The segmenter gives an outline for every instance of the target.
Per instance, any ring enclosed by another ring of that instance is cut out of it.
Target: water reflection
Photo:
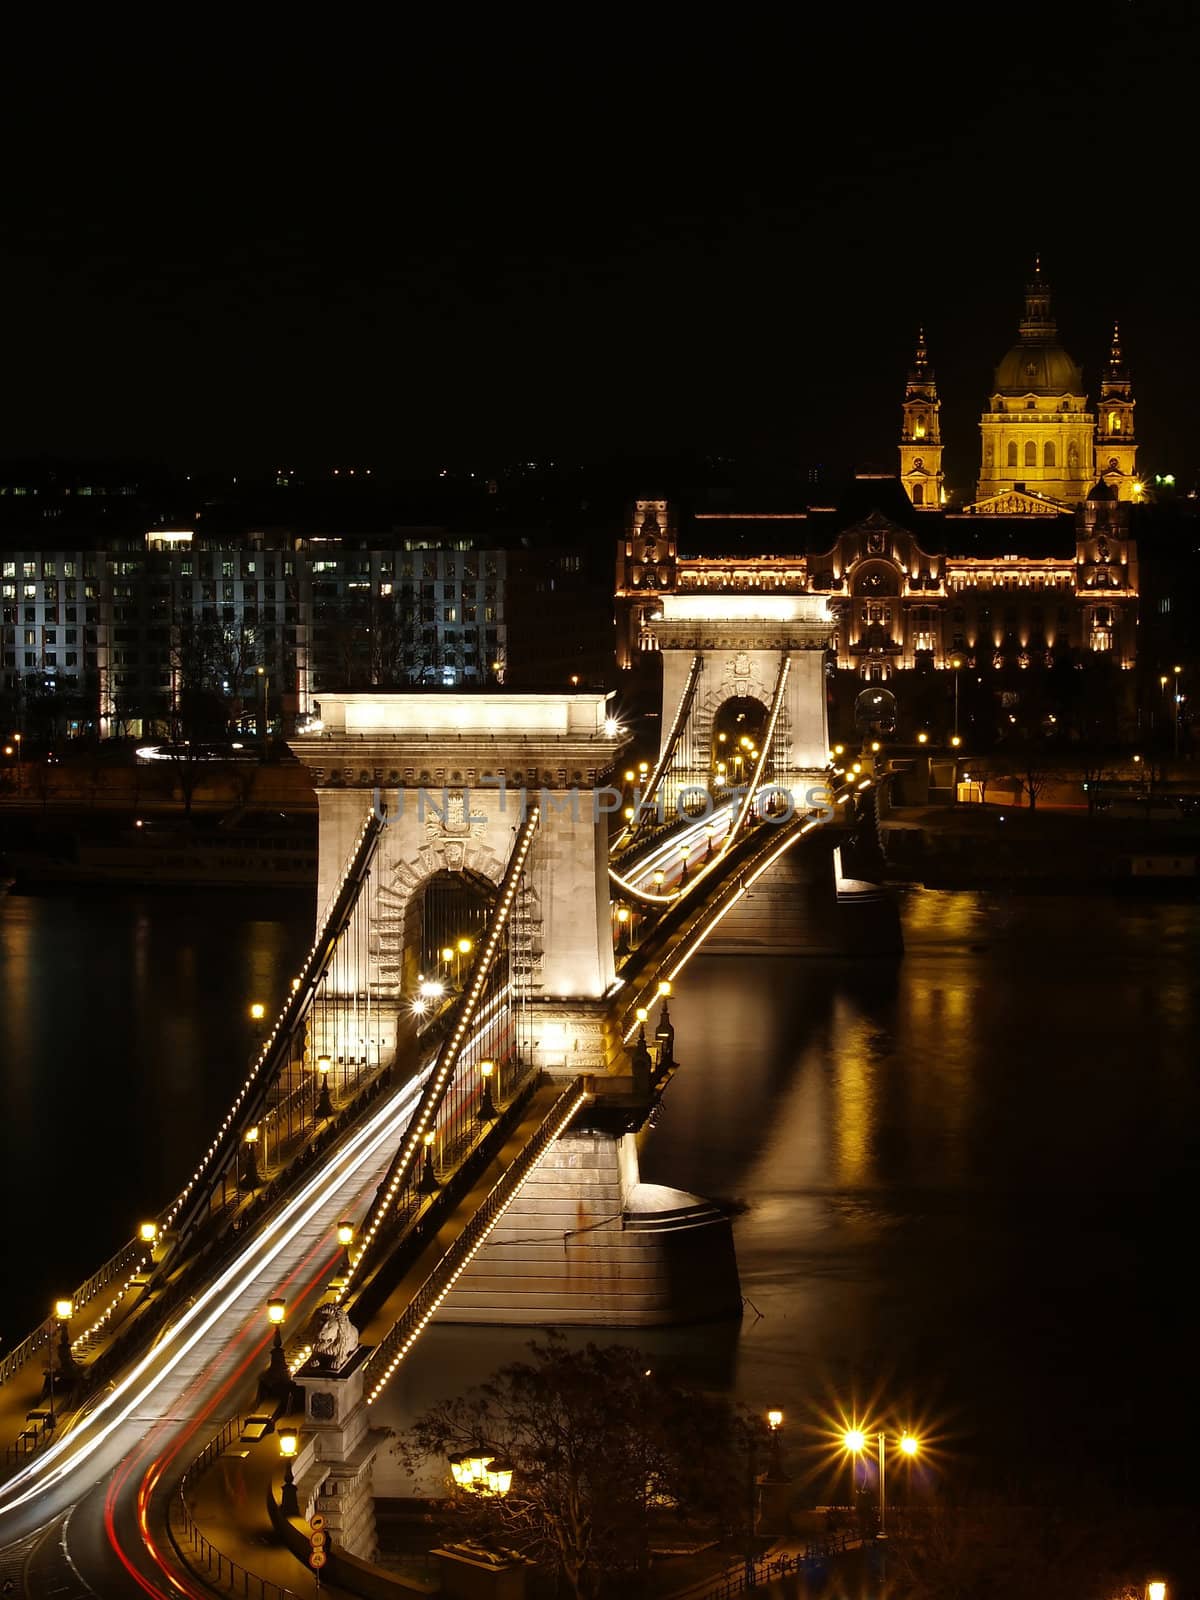
[[[747,1309],[743,1322],[628,1335],[679,1375],[785,1409],[797,1431],[844,1408],[922,1422],[966,1481],[971,1471],[1028,1485],[1032,1463],[1059,1485],[1108,1472],[1126,1484],[1194,1488],[1186,1394],[1193,1342],[1187,1276],[1200,1110],[1196,1058],[1200,917],[1195,905],[913,890],[904,900],[906,953],[900,961],[695,959],[671,1000],[681,1070],[670,1085],[659,1124],[642,1142],[643,1176],[738,1203],[735,1231]],[[51,1296],[110,1252],[146,1208],[176,1190],[246,1063],[250,999],[280,1000],[311,933],[311,903],[273,896],[10,897],[0,903],[0,999],[6,1024],[5,1113],[0,1139],[6,1216],[35,1218],[38,1250],[9,1228],[0,1247],[8,1298],[0,1336],[22,1335]],[[526,1330],[434,1328],[417,1349],[379,1420],[393,1424],[522,1352]]]
[[[5,1025],[0,1171],[7,1218],[24,1218],[0,1239],[0,1274],[6,1290],[0,1337],[7,1343],[25,1335],[53,1296],[72,1286],[129,1236],[138,1219],[160,1207],[181,1185],[244,1070],[251,1043],[245,1008],[252,995],[279,1002],[311,935],[312,899],[302,894],[170,893],[8,895],[0,900],[0,1009]]]

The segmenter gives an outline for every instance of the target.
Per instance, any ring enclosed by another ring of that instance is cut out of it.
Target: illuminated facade
[[[1050,304],[1050,290],[1038,266],[1025,292],[1025,310],[1019,326],[1019,339],[995,370],[988,410],[981,417],[981,465],[977,488],[978,503],[1025,492],[1071,507],[1080,503],[1098,481],[1108,484],[1122,501],[1139,498],[1131,384],[1122,359],[1118,328],[1114,327],[1110,355],[1101,379],[1098,414],[1090,411],[1081,370],[1060,343]],[[900,471],[912,498],[914,483],[905,468],[913,450],[908,440],[910,398],[906,391]]]
[[[903,409],[900,455],[900,477],[913,506],[924,509],[935,509],[944,503],[940,409],[934,373],[929,363],[923,328],[919,334],[913,365],[908,374]]]
[[[863,474],[854,483],[860,514],[820,510],[763,518],[699,516],[692,522],[697,542],[737,545],[761,531],[796,547],[794,552],[755,556],[680,555],[671,514],[665,502],[636,502],[618,549],[616,592],[619,666],[630,667],[640,654],[657,648],[652,620],[662,615],[664,595],[698,594],[820,595],[836,619],[833,665],[867,682],[885,683],[902,673],[959,665],[987,669],[1050,667],[1063,651],[1103,655],[1126,671],[1135,663],[1138,591],[1137,552],[1128,527],[1129,507],[1101,482],[1073,512],[1017,494],[1010,512],[979,508],[927,517],[912,508],[895,477]],[[936,554],[934,544],[971,553]]]

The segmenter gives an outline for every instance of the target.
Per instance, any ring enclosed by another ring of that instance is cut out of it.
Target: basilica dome
[[[1084,394],[1081,370],[1062,346],[1054,342],[1032,339],[1023,340],[1011,349],[996,368],[992,393],[1011,396],[1031,394],[1060,397],[1068,394],[1076,396]]]

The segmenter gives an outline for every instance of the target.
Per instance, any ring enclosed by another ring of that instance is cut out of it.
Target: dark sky
[[[894,458],[898,401],[917,323],[925,323],[940,382],[952,479],[977,467],[977,420],[994,366],[1014,338],[1030,259],[1041,251],[1064,341],[1093,385],[1112,317],[1121,317],[1148,468],[1200,465],[1200,324],[1195,285],[1197,30],[1191,5],[1102,0],[1089,6],[795,7],[782,16],[682,12],[671,31],[653,32],[645,13],[549,12],[536,27],[505,9],[486,27],[463,10],[417,38],[410,10],[376,33],[355,13],[325,15],[320,37],[224,35],[35,40],[11,53],[1,116],[5,156],[0,216],[0,289],[4,314],[0,454],[155,457],[180,467],[371,462],[379,469],[694,451],[769,453],[800,468]]]

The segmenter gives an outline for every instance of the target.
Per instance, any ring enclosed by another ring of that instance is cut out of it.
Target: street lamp
[[[258,1187],[261,1181],[256,1164],[256,1151],[259,1138],[259,1127],[255,1125],[246,1129],[244,1136],[245,1154],[245,1163],[242,1174],[241,1187],[251,1189]]]
[[[491,1081],[495,1070],[495,1063],[488,1058],[480,1062],[480,1072],[482,1080],[481,1098],[477,1112],[478,1121],[489,1121],[495,1119],[497,1114],[492,1095]]]
[[[886,1539],[886,1482],[885,1475],[886,1441],[885,1435],[882,1431],[877,1434],[877,1444],[879,1471],[879,1539]],[[897,1441],[898,1447],[903,1455],[910,1460],[914,1459],[919,1452],[920,1444],[916,1436],[906,1430]]]
[[[332,1117],[334,1112],[329,1089],[329,1076],[332,1064],[331,1056],[323,1054],[317,1058],[317,1068],[320,1086],[316,1107],[316,1115],[318,1119]]]
[[[299,1438],[298,1433],[293,1427],[285,1427],[278,1430],[278,1438],[280,1454],[284,1461],[284,1473],[280,1501],[280,1508],[283,1515],[290,1517],[299,1517],[298,1495],[294,1477],[293,1464],[298,1448]]]
[[[504,1458],[493,1455],[486,1446],[478,1445],[469,1450],[452,1454],[448,1458],[452,1476],[456,1486],[471,1494],[483,1497],[504,1497],[510,1492],[514,1470],[512,1464]]]
[[[74,1311],[73,1301],[69,1298],[59,1298],[54,1305],[54,1315],[59,1324],[60,1359],[59,1364],[65,1386],[74,1364],[70,1348],[69,1323]],[[49,1428],[55,1427],[55,1362],[54,1358],[55,1340],[53,1335],[50,1340],[48,1376]]]
[[[286,1301],[280,1297],[274,1297],[267,1302],[267,1319],[273,1330],[273,1336],[268,1368],[261,1385],[264,1391],[282,1398],[291,1390],[291,1379],[282,1342],[282,1327],[286,1318]]]
[[[23,735],[19,732],[15,732],[12,737],[16,750],[17,772],[17,790],[19,796],[22,791],[22,749]]]
[[[770,1431],[771,1452],[769,1472],[774,1480],[779,1481],[783,1480],[783,1475],[780,1452],[780,1431],[784,1418],[783,1412],[778,1409],[772,1409],[767,1412],[767,1420]]]
[[[1147,1583],[1146,1590],[1147,1600],[1166,1600],[1167,1585],[1163,1580],[1153,1580]]]
[[[1178,665],[1173,667],[1174,681],[1174,755],[1177,760],[1180,752],[1180,709],[1183,697],[1180,692],[1179,683],[1182,667]]]
[[[954,737],[953,741],[957,746],[959,730],[959,678],[960,670],[963,664],[963,658],[956,654],[950,659],[950,664],[954,671]]]
[[[343,1256],[337,1273],[333,1281],[341,1280],[343,1284],[349,1280],[352,1270],[352,1265],[350,1255],[350,1249],[355,1237],[355,1226],[350,1220],[342,1220],[336,1227],[336,1238],[343,1252]]]
[[[843,1432],[842,1443],[851,1460],[851,1506],[853,1511],[859,1490],[857,1460],[862,1454],[866,1445],[866,1435],[861,1429],[854,1427]]]
[[[424,1148],[424,1161],[422,1175],[418,1185],[419,1191],[426,1194],[431,1194],[437,1191],[440,1186],[437,1179],[433,1158],[433,1147],[436,1137],[435,1131],[431,1129],[425,1133],[423,1140]]]

